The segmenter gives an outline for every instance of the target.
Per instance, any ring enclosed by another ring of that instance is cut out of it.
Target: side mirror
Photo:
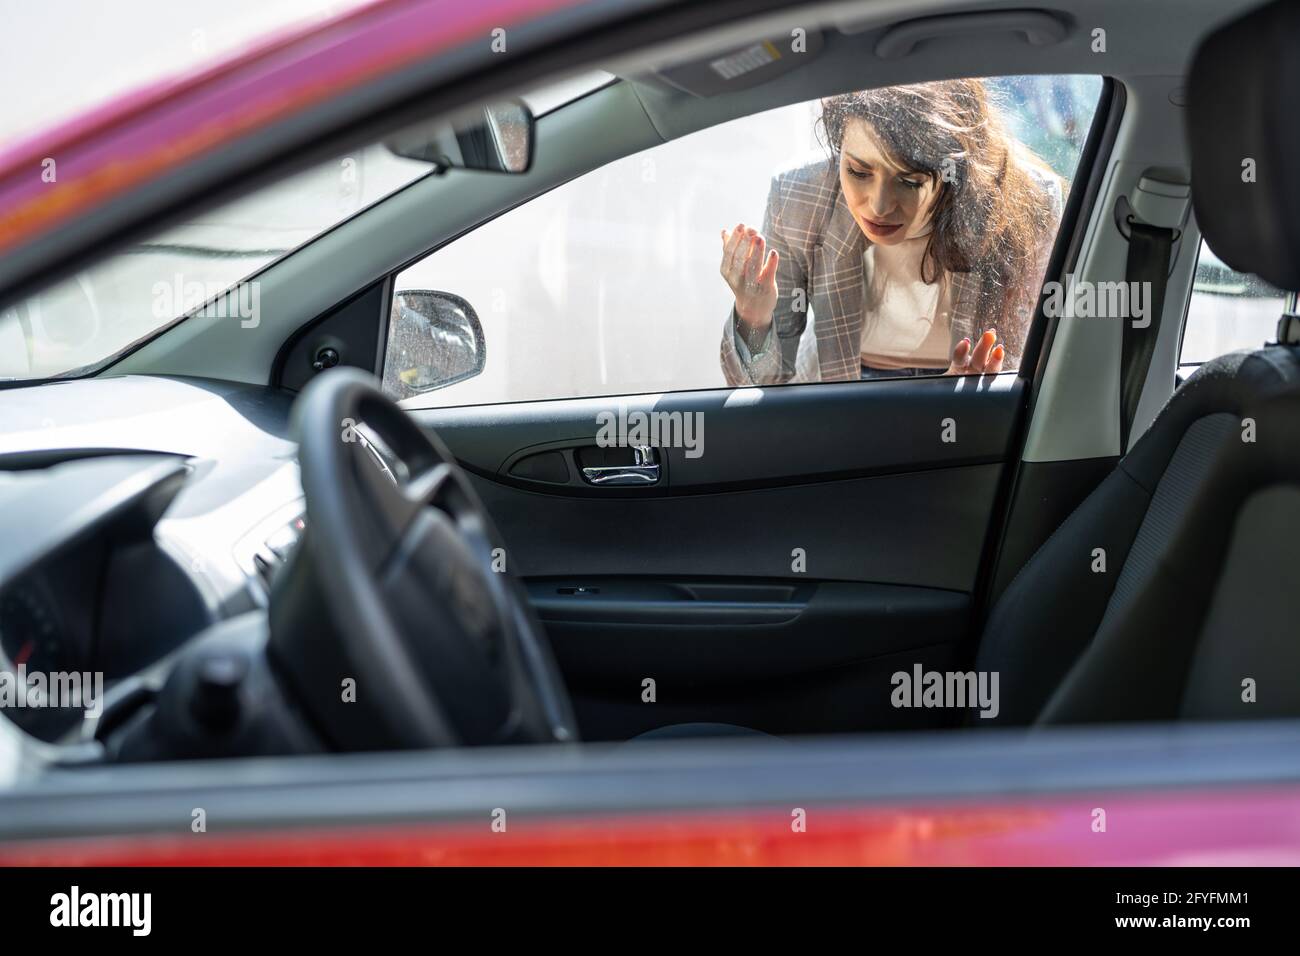
[[[445,387],[478,375],[484,368],[486,356],[485,340],[479,317],[467,301],[449,292],[422,290],[407,290],[394,295],[383,377],[383,390],[398,400]]]
[[[474,115],[462,121],[418,124],[402,131],[384,142],[388,149],[398,156],[432,163],[444,169],[453,167],[518,174],[527,172],[532,164],[535,133],[535,120],[529,108],[520,101],[502,101],[482,108]]]

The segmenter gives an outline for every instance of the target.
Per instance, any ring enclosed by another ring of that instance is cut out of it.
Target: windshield
[[[373,146],[330,161],[128,248],[118,254],[0,313],[0,379],[42,379],[86,373],[266,267],[350,216],[431,171],[430,163],[399,157],[382,146]],[[255,324],[259,297],[256,282],[241,288],[234,319]]]

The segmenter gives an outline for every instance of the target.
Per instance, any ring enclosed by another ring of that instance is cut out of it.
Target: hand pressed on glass
[[[737,316],[751,334],[761,333],[770,326],[778,298],[776,275],[780,254],[774,249],[768,250],[765,239],[759,232],[740,223],[729,233],[724,229],[721,234],[723,248],[720,272],[735,296]]]
[[[946,373],[951,375],[996,374],[1001,372],[1005,355],[1004,345],[996,344],[998,335],[992,330],[986,330],[973,346],[970,338],[963,338],[953,349],[952,361]]]

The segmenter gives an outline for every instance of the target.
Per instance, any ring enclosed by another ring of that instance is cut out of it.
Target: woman
[[[824,100],[821,121],[832,157],[774,177],[761,233],[742,224],[722,233],[722,273],[736,299],[721,340],[721,363],[729,385],[846,380],[928,374],[985,374],[1017,367],[1059,221],[1062,188],[1059,178],[1008,135],[980,80],[956,80],[855,92]],[[800,347],[809,308],[814,312],[814,335]]]

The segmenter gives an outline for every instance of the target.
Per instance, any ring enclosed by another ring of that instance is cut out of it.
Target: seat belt
[[[1120,455],[1124,455],[1128,447],[1129,437],[1158,338],[1169,276],[1169,266],[1172,248],[1180,230],[1147,224],[1128,216],[1129,244],[1126,268],[1126,281],[1130,290],[1134,283],[1149,283],[1148,307],[1149,321],[1145,327],[1135,327],[1131,317],[1126,318],[1123,325],[1120,379]]]

